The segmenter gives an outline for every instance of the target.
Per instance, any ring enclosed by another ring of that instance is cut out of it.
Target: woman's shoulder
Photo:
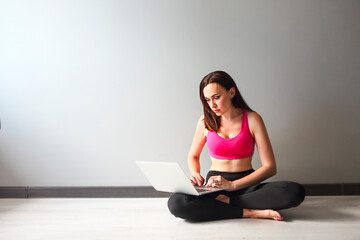
[[[197,129],[202,132],[204,136],[207,136],[208,131],[205,127],[204,119],[204,115],[201,115],[198,120],[197,125]]]
[[[259,113],[255,112],[256,111],[252,111],[244,110],[247,112],[248,120],[251,121],[257,121],[262,120],[262,118]]]
[[[247,111],[248,119],[248,123],[249,129],[252,135],[254,136],[255,130],[264,125],[263,119],[262,118],[260,114],[254,111]]]

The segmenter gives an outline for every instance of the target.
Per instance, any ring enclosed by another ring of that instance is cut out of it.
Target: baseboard
[[[4,186],[0,188],[0,198],[166,198],[172,195],[170,193],[156,191],[153,187],[143,186],[145,187],[10,187]],[[307,196],[335,196],[356,195],[360,195],[360,183],[337,183],[333,184],[302,184],[306,190]]]
[[[305,188],[306,190],[307,196],[337,196],[356,195],[360,195],[360,183],[338,183],[336,184],[302,184]]]
[[[0,198],[141,198],[164,197],[169,197],[171,193],[160,192],[156,191],[153,187],[149,187],[144,187],[0,187]]]

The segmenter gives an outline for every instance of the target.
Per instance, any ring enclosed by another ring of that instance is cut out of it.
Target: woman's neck
[[[242,109],[238,108],[231,108],[228,112],[224,113],[221,117],[221,121],[227,122],[231,122],[238,118],[242,113]]]

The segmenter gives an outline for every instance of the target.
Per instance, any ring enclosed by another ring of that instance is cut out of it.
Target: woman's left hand
[[[220,176],[214,176],[210,177],[208,181],[205,186],[206,187],[212,187],[219,188],[223,189],[227,191],[232,191],[233,189],[233,182],[231,181],[226,180],[226,179],[219,175]]]

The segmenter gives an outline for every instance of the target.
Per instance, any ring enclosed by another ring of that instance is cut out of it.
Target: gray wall
[[[186,169],[187,156],[198,117],[203,113],[198,94],[198,85],[203,76],[212,71],[222,69],[232,75],[249,105],[263,117],[271,139],[278,165],[278,174],[270,180],[291,180],[303,183],[325,183],[360,182],[359,166],[360,146],[360,90],[360,1],[279,1],[156,1],[84,1],[0,1],[0,117],[2,124],[0,135],[0,186],[127,186],[150,185],[135,165],[135,160],[176,161]],[[203,175],[209,169],[210,163],[206,145],[201,158]],[[260,167],[258,153],[254,157],[254,167]]]

